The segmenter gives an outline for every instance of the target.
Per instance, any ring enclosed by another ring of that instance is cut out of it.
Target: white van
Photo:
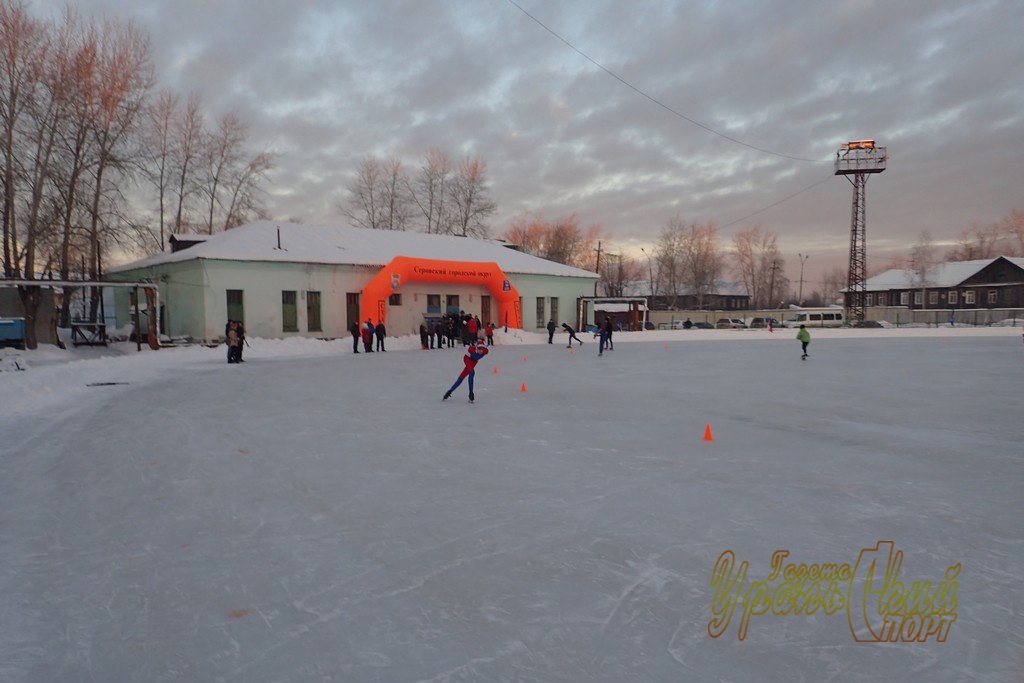
[[[841,327],[845,324],[843,308],[837,307],[829,307],[827,308],[813,308],[794,310],[791,316],[784,320],[785,327],[798,327],[802,324],[808,327]]]

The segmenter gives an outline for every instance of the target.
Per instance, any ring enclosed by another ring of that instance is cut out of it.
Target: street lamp
[[[804,268],[804,264],[809,257],[809,255],[803,255],[798,252],[798,257],[800,261],[800,277],[799,282],[798,301],[798,305],[803,305],[802,288],[804,280],[803,277]]]

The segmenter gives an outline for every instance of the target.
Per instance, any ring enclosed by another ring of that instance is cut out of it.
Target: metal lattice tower
[[[845,143],[841,145],[836,155],[835,166],[835,174],[847,176],[853,186],[853,193],[851,223],[851,234],[846,304],[846,320],[864,320],[866,268],[866,183],[868,174],[879,173],[885,170],[888,158],[885,147],[876,147],[874,140],[859,140]]]

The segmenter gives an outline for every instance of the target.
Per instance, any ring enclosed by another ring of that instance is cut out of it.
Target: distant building
[[[220,339],[228,319],[242,320],[249,336],[268,338],[304,337],[325,338],[347,337],[352,321],[384,320],[389,335],[415,334],[423,322],[461,311],[479,316],[481,321],[533,330],[543,329],[549,319],[574,320],[576,300],[594,291],[597,274],[521,253],[498,240],[482,240],[411,232],[372,230],[341,226],[291,224],[261,221],[210,236],[175,235],[171,241],[173,250],[109,270],[110,279],[154,281],[159,287],[161,331],[166,335],[204,340]],[[118,320],[128,317],[127,292],[117,298]]]
[[[909,269],[892,269],[867,279],[865,285],[865,307],[904,307],[917,310],[940,309],[967,310],[977,309],[1024,308],[1024,258],[1000,257],[988,259],[938,263],[922,273]]]
[[[653,298],[651,309],[657,310],[714,310],[718,311],[741,310],[749,310],[750,298],[742,284],[737,283],[720,281],[716,283],[712,291],[705,293],[701,299],[689,287],[681,287],[678,294],[674,297],[668,294],[660,294]]]

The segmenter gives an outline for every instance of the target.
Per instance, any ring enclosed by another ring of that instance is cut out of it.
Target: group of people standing
[[[374,340],[376,340],[376,351],[382,352],[386,352],[384,341],[386,336],[386,328],[383,321],[378,321],[376,325],[373,324],[372,319],[368,318],[364,323],[360,324],[358,320],[354,320],[349,328],[353,338],[353,352],[359,354],[359,344],[362,340],[365,354],[374,352]]]
[[[482,336],[486,338],[487,346],[494,346],[494,325],[490,322],[483,326],[478,316],[460,311],[459,315],[451,314],[445,314],[438,320],[431,324],[427,322],[421,323],[419,330],[422,349],[445,348],[446,343],[449,348],[454,348],[457,339],[461,340],[462,346],[475,345]]]

